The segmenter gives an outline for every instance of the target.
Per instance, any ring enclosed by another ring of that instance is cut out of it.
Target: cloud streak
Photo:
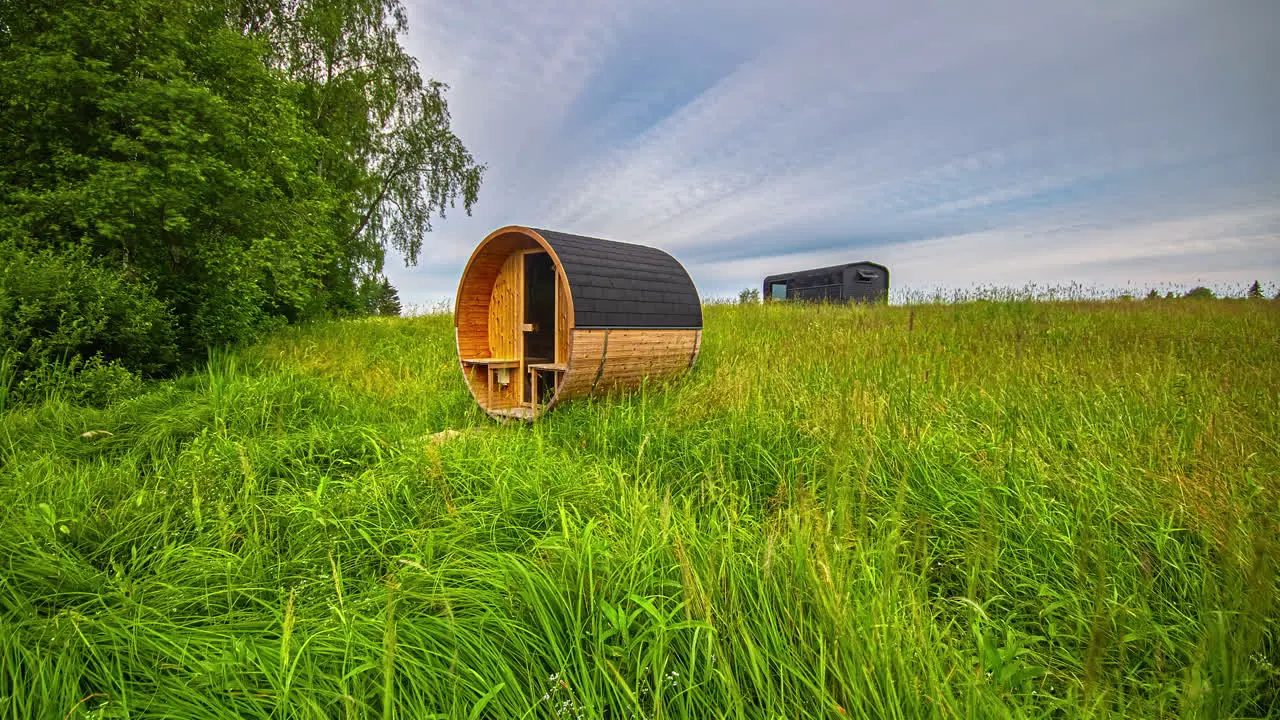
[[[490,171],[476,213],[440,221],[418,268],[392,267],[393,280],[411,303],[449,297],[471,247],[492,228],[513,222],[658,245],[685,261],[705,294],[727,294],[779,269],[873,257],[890,265],[897,285],[1095,281],[1243,280],[1280,274],[1274,240],[1280,237],[1280,156],[1274,127],[1280,112],[1280,85],[1265,68],[1280,66],[1273,28],[1280,25],[1280,11],[1268,2],[1068,2],[1031,5],[1003,0],[950,3],[713,2],[692,8],[677,2],[554,0],[540,4],[431,0],[410,4],[411,47],[428,73],[450,84],[455,128]]]

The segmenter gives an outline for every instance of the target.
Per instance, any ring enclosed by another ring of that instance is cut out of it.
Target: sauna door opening
[[[524,255],[523,358],[526,364],[543,363],[552,363],[556,361],[556,268],[550,255],[545,252],[531,252]],[[526,387],[526,402],[532,401],[530,389]]]

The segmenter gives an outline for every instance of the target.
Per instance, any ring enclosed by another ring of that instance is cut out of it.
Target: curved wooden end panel
[[[513,368],[495,364],[495,372],[510,378],[513,373],[516,380],[492,390],[488,378],[489,365],[473,361],[483,359],[524,359],[520,323],[522,288],[522,251],[541,249],[549,254],[555,265],[559,286],[566,286],[563,267],[549,244],[536,231],[520,226],[508,226],[493,232],[477,246],[463,271],[456,298],[454,318],[458,357],[468,388],[482,409],[494,417],[507,418],[526,414],[520,398],[525,369],[522,363]],[[557,334],[567,338],[573,323],[572,295],[565,291],[559,296],[557,321],[567,331]],[[562,347],[557,347],[557,361],[569,354],[567,339]]]

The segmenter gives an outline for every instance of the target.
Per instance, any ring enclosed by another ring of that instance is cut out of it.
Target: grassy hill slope
[[[1153,301],[1072,304],[998,303],[881,308],[708,307],[703,355],[691,375],[669,386],[561,407],[535,425],[499,425],[483,417],[460,380],[449,317],[335,323],[287,331],[263,346],[215,358],[205,370],[104,409],[74,408],[57,399],[0,414],[0,717],[794,718],[1043,717],[1263,717],[1280,713],[1280,352],[1280,309],[1265,301]]]

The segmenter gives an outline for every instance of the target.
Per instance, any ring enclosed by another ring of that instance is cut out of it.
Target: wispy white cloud
[[[1254,278],[1259,266],[1280,268],[1280,208],[1206,215],[1195,218],[1127,224],[1106,228],[1068,224],[1002,228],[863,248],[862,254],[889,265],[892,275],[907,274],[917,288],[958,288],[981,284],[1009,285],[1086,283],[1110,287],[1129,285],[1235,283]],[[846,249],[828,249],[754,257],[696,265],[700,276],[711,277],[724,275],[763,278],[766,274],[834,264],[852,259]]]
[[[455,213],[438,225],[418,268],[393,270],[393,278],[411,301],[449,296],[473,244],[500,224],[524,223],[663,246],[687,262],[703,292],[722,293],[757,282],[781,263],[834,262],[872,255],[892,266],[895,283],[1097,281],[1101,264],[1133,281],[1170,281],[1197,273],[1241,279],[1253,273],[1280,275],[1280,259],[1270,247],[1280,229],[1280,149],[1275,141],[1275,118],[1280,116],[1280,84],[1268,69],[1280,66],[1273,28],[1280,24],[1280,7],[1248,0],[1209,4],[1187,0],[1114,3],[1097,0],[1030,4],[1008,0],[901,3],[763,2],[720,0],[694,7],[672,0],[553,0],[537,3],[425,0],[411,4],[411,46],[428,73],[450,84],[455,128],[490,170],[474,217]]]

